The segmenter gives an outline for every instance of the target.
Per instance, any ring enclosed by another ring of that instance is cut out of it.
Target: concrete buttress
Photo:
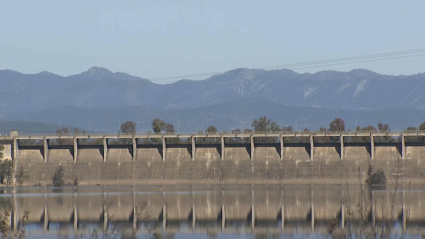
[[[44,162],[48,162],[49,146],[49,138],[48,140],[45,136],[43,139],[44,156]]]
[[[107,161],[108,149],[108,139],[105,137],[103,137],[103,161],[105,162]]]

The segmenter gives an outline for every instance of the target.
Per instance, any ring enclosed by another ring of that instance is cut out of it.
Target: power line
[[[280,69],[284,68],[293,69],[306,69],[304,68],[294,68],[297,67],[303,67],[323,64],[326,63],[337,63],[343,61],[348,61],[346,62],[354,61],[358,61],[352,63],[361,63],[357,60],[369,59],[374,58],[384,58],[381,60],[396,59],[398,58],[387,58],[393,56],[405,56],[403,57],[397,57],[400,58],[411,57],[412,54],[425,53],[425,49],[418,49],[414,50],[394,52],[366,55],[351,57],[340,58],[323,60],[297,63],[293,63],[289,64],[260,67],[254,69]],[[218,72],[202,73],[198,74],[184,75],[165,77],[155,78],[149,79],[152,81],[157,83],[160,82],[168,82],[168,81],[177,79],[194,78],[192,77],[198,78],[204,76],[208,76],[225,73],[227,71],[222,71]],[[319,66],[313,66],[316,67],[321,67]]]
[[[291,64],[281,65],[266,67],[261,68],[261,69],[265,69],[270,68],[270,69],[277,68],[289,67],[293,67],[301,65],[312,65],[325,63],[329,63],[343,61],[351,61],[363,59],[374,58],[385,57],[399,55],[413,54],[420,53],[425,53],[425,49],[418,49],[414,50],[405,51],[393,52],[376,54],[351,57],[341,58],[326,60],[314,61],[306,62]]]
[[[359,63],[372,62],[388,60],[398,59],[416,57],[425,56],[425,52],[422,54],[411,55],[405,56],[392,57],[373,59],[365,60],[361,60],[345,62],[338,62],[327,64],[308,65],[304,66],[302,65],[298,65],[298,67],[282,67],[290,70],[307,69],[316,68],[330,66],[346,65]],[[167,80],[158,80],[153,83],[164,83],[162,84],[168,83],[172,83],[178,80],[176,79],[171,79]],[[188,80],[196,80],[205,79],[205,77],[199,77],[187,79]],[[280,69],[278,68],[254,68],[257,69],[265,69],[263,70],[272,69]],[[218,74],[222,74],[226,72],[219,72],[221,73],[216,73]],[[208,76],[212,76],[210,75],[205,75]]]
[[[314,68],[328,66],[332,66],[350,64],[360,63],[369,62],[379,61],[388,60],[404,58],[413,57],[425,56],[425,52],[424,54],[411,55],[407,56],[392,57],[388,58],[376,59],[367,60],[350,62],[339,63],[331,64],[320,65],[314,66],[302,67],[290,68],[293,69],[301,69]]]
[[[303,69],[308,69],[321,67],[330,66],[334,66],[352,64],[370,62],[380,61],[396,59],[407,58],[414,57],[425,56],[425,52],[422,54],[412,55],[395,57],[391,57],[375,59],[356,61],[346,62],[327,64],[322,64],[306,66],[300,65],[297,67],[284,67],[284,68],[292,70]],[[165,81],[157,81],[154,83],[171,83],[175,81],[176,80],[169,80]],[[200,79],[202,79],[199,77],[195,78],[189,80]],[[264,68],[254,68],[257,69],[266,69]],[[220,72],[221,74],[226,72]],[[271,69],[276,69],[274,68],[268,68]]]
[[[425,49],[415,49],[417,50],[412,50],[375,54],[358,56],[332,59],[297,63],[287,64],[255,68],[264,70],[277,69],[281,69],[285,68],[294,70],[301,69],[305,69],[322,67],[342,65],[363,63],[406,58],[425,56]],[[219,72],[215,72],[195,74],[164,77],[150,79],[151,82],[159,84],[173,83],[174,82],[181,79],[198,80],[217,74],[222,74],[227,71],[221,71]],[[81,89],[94,88],[99,88],[98,84],[93,85],[75,86],[63,88],[59,90],[39,91],[25,91],[5,92],[1,92],[2,95],[10,95],[34,93],[39,94],[50,94],[62,92],[80,91]],[[122,82],[110,83],[106,85],[121,85],[124,83]],[[101,87],[106,87],[104,83]]]

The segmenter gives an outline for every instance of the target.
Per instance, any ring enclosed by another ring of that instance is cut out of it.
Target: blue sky
[[[147,78],[155,78],[221,71],[225,71],[240,67],[252,68],[398,51],[425,48],[425,1],[282,1],[219,1],[63,1],[5,1],[0,1],[0,69],[10,69],[26,73],[37,73],[45,70],[65,76],[82,72],[93,66],[101,66],[109,69]],[[297,72],[314,72],[325,69],[345,71],[356,68],[367,68],[383,74],[412,74],[425,72],[425,56],[421,57],[299,70]]]

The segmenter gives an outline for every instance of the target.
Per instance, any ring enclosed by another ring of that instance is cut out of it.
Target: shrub
[[[78,183],[78,178],[77,176],[74,180],[73,184],[74,186],[78,186],[79,182]]]
[[[59,166],[56,170],[52,179],[53,182],[52,183],[53,186],[63,186],[64,184],[64,178],[63,180],[64,174],[64,170],[63,166]]]
[[[369,163],[369,167],[367,173],[367,178],[365,181],[369,186],[376,185],[385,185],[387,181],[384,171],[381,169],[374,171],[372,166]]]
[[[13,181],[12,182],[14,171],[14,166],[12,161],[10,160],[4,160],[0,165],[0,172],[1,182],[8,185],[12,183]]]
[[[16,182],[21,186],[22,186],[24,179],[24,172],[23,167],[21,164],[17,172],[16,177]]]

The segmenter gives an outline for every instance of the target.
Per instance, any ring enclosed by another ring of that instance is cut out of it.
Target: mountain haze
[[[253,120],[265,115],[283,126],[291,126],[295,129],[302,130],[307,129],[316,130],[329,124],[334,118],[341,117],[345,120],[347,129],[355,130],[356,124],[362,127],[372,125],[376,127],[378,122],[390,124],[391,128],[396,130],[405,129],[409,126],[416,126],[419,116],[423,120],[425,116],[425,112],[421,110],[404,109],[358,110],[342,110],[307,107],[286,106],[272,101],[252,99],[254,100],[243,100],[197,108],[177,109],[169,109],[143,105],[126,107],[121,109],[105,109],[68,106],[60,107],[34,112],[16,114],[5,117],[5,120],[13,121],[20,120],[30,120],[38,122],[47,122],[62,125],[70,125],[92,131],[114,133],[118,132],[121,124],[128,120],[136,122],[138,131],[142,132],[151,131],[151,124],[153,119],[160,118],[174,125],[177,132],[190,132],[205,131],[207,125],[214,125],[221,131],[225,130],[250,128]],[[27,132],[28,124],[24,124],[23,130]]]
[[[141,105],[149,105],[155,107],[175,109],[198,108],[218,104],[247,99],[262,99],[286,105],[335,109],[375,109],[396,108],[425,109],[425,98],[423,94],[425,90],[425,73],[407,76],[395,76],[381,75],[367,70],[359,69],[348,72],[323,71],[312,74],[308,73],[300,74],[287,69],[277,70],[264,70],[240,68],[216,75],[204,80],[197,81],[183,80],[170,84],[156,84],[146,79],[132,76],[124,73],[114,73],[106,69],[98,67],[92,67],[88,71],[66,77],[47,72],[42,72],[38,74],[24,74],[9,70],[0,70],[0,83],[3,87],[0,91],[0,111],[2,116],[18,113],[23,113],[64,106],[70,106],[106,109],[118,109],[126,107]]]

